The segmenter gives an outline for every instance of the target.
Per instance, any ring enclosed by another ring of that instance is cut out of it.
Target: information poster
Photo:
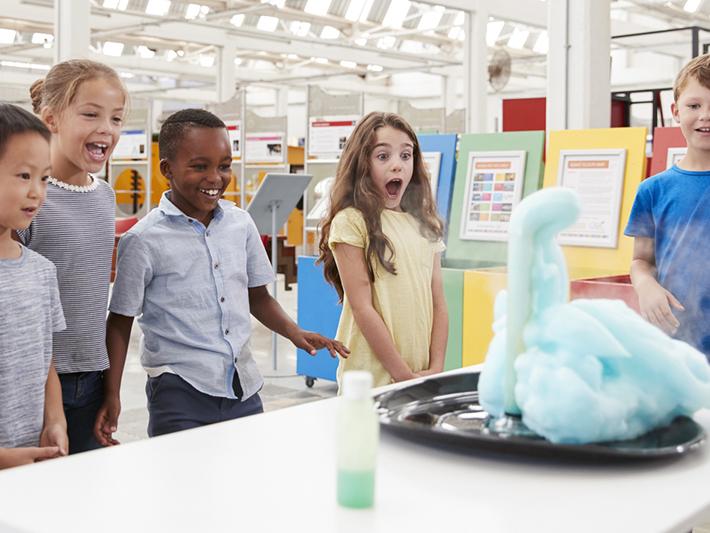
[[[284,134],[280,132],[262,132],[258,133],[250,133],[246,134],[246,143],[245,158],[247,163],[282,163],[285,161],[286,149],[284,138]]]
[[[232,154],[233,159],[237,159],[241,157],[241,148],[240,144],[241,140],[241,121],[237,120],[226,120],[225,123],[228,132]]]
[[[497,151],[493,152],[469,152],[468,170],[460,233],[460,239],[465,240],[507,241],[510,216],[514,208],[521,200],[524,180],[526,151]]]
[[[148,136],[146,130],[137,129],[139,130],[125,130],[121,132],[120,136],[112,155],[112,159],[117,160],[143,160],[147,159]]]
[[[441,152],[422,152],[423,161],[429,174],[433,194],[435,199],[436,199],[438,187],[438,181],[440,170],[441,156]]]
[[[672,147],[668,148],[666,169],[668,169],[675,165],[684,157],[687,152],[687,147]]]
[[[612,150],[561,150],[558,177],[558,185],[572,189],[578,194],[581,207],[580,216],[576,223],[559,234],[558,243],[566,245],[611,248],[615,248],[618,243],[619,220],[626,159],[626,149]]]
[[[309,119],[308,158],[331,160],[339,159],[346,142],[360,117],[354,116],[329,116],[331,117],[313,118]]]

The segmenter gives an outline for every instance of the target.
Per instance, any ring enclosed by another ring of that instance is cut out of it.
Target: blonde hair
[[[695,58],[690,61],[681,69],[676,78],[673,89],[674,101],[677,102],[680,95],[692,78],[696,79],[703,87],[710,89],[710,53],[706,53]]]
[[[128,93],[119,76],[114,69],[104,64],[94,61],[82,59],[63,61],[55,65],[50,69],[45,78],[35,81],[30,88],[30,95],[34,112],[39,115],[46,106],[56,113],[62,113],[73,101],[77,94],[79,88],[84,82],[98,78],[103,78],[113,81],[122,90],[126,103],[128,99]]]
[[[322,222],[318,262],[323,262],[325,279],[333,285],[342,301],[344,292],[333,254],[328,243],[332,221],[339,211],[353,206],[363,214],[369,238],[369,243],[365,252],[369,279],[374,282],[374,262],[378,261],[387,272],[396,275],[394,248],[382,230],[381,217],[384,201],[371,176],[370,159],[376,143],[376,130],[387,125],[406,134],[412,142],[414,162],[412,178],[401,200],[400,207],[419,221],[421,234],[433,241],[441,239],[443,235],[443,222],[438,216],[428,173],[425,166],[416,134],[409,124],[399,115],[382,112],[371,112],[360,120],[347,141],[336,171],[335,181],[331,192],[329,212]]]

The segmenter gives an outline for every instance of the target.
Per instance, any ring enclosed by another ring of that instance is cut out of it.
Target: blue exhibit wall
[[[453,183],[456,170],[456,151],[458,136],[455,134],[420,134],[418,136],[421,152],[441,152],[441,157],[437,193],[437,207],[439,214],[448,226],[449,215],[453,190]]]

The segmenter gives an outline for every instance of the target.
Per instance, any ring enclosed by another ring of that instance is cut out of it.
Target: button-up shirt
[[[232,385],[236,368],[245,400],[263,387],[263,379],[251,354],[249,344],[251,329],[248,289],[273,282],[273,271],[254,222],[246,212],[228,201],[220,200],[207,227],[197,220],[187,216],[172,203],[168,191],[162,197],[158,207],[153,210],[121,238],[118,249],[116,278],[109,308],[112,313],[136,317],[144,335],[141,362],[151,377],[168,371],[177,374],[198,390],[212,396],[236,399]]]

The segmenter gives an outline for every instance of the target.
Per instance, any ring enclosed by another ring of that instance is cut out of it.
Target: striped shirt
[[[22,246],[21,258],[0,260],[0,447],[38,446],[44,418],[45,386],[52,354],[52,333],[63,329],[65,325],[59,298],[55,269],[51,262]]]
[[[68,329],[53,335],[54,362],[58,373],[100,371],[108,368],[109,364],[105,341],[107,307],[115,229],[115,196],[111,187],[103,180],[96,179],[95,186],[88,186],[85,192],[69,190],[49,182],[45,203],[27,231],[20,232],[20,237],[28,247],[52,261],[56,267],[61,301]]]

